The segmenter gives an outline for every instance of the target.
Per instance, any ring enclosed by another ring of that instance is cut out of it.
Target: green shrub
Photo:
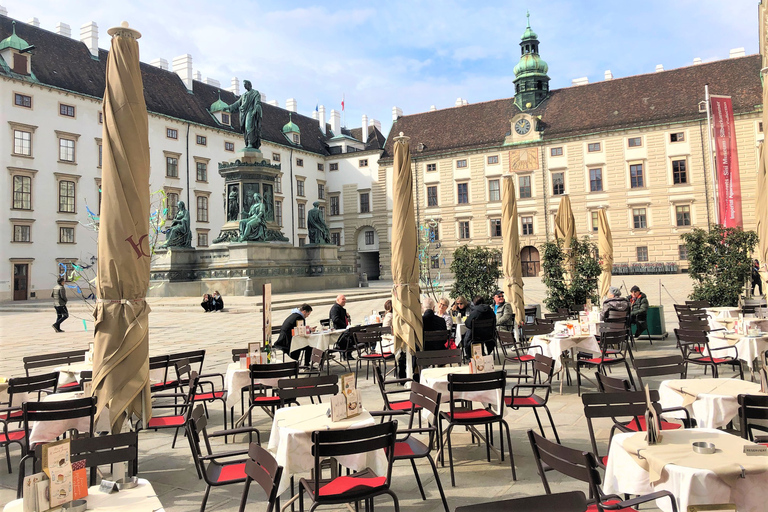
[[[568,308],[572,306],[586,304],[587,300],[591,300],[594,304],[598,304],[598,278],[601,272],[596,244],[590,242],[589,237],[584,236],[580,241],[577,237],[572,240],[570,249],[573,272],[568,276],[568,256],[563,246],[563,240],[546,242],[542,247],[543,251],[542,263],[543,275],[543,282],[547,289],[547,295],[544,301],[547,308],[553,312],[560,308]]]
[[[453,259],[450,268],[455,277],[455,281],[450,295],[453,299],[461,295],[470,301],[477,296],[482,296],[487,304],[491,303],[492,294],[498,289],[498,280],[502,277],[501,264],[501,251],[484,247],[477,247],[471,248],[465,245],[457,248],[453,254]]]

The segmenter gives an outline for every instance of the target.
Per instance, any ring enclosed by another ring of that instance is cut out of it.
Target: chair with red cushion
[[[30,369],[57,367],[66,366],[75,363],[83,363],[85,360],[86,349],[23,357],[23,362],[26,376],[30,377]],[[58,392],[81,391],[80,383],[76,381],[57,386]]]
[[[261,407],[266,411],[270,417],[274,416],[274,410],[282,406],[282,402],[280,396],[276,393],[277,383],[280,379],[297,378],[299,370],[299,361],[290,361],[284,363],[262,364],[252,364],[249,369],[251,382],[249,393],[249,407],[245,414],[248,416],[248,425],[252,425],[252,412],[254,408]],[[272,385],[263,384],[264,381],[272,382]]]
[[[250,443],[248,451],[248,458],[245,464],[245,472],[246,476],[245,485],[240,505],[239,512],[245,512],[251,482],[255,482],[260,486],[267,496],[268,504],[266,512],[271,512],[275,509],[280,510],[280,504],[278,492],[279,485],[282,475],[283,469],[268,451],[255,443]]]
[[[633,358],[633,365],[638,379],[637,381],[638,389],[644,389],[643,378],[673,375],[680,379],[684,378],[685,371],[684,360],[680,354],[665,356],[657,356],[638,358]]]
[[[634,382],[628,361],[627,352],[629,349],[629,340],[627,331],[623,329],[618,330],[604,329],[600,333],[600,348],[601,352],[599,356],[586,358],[578,358],[576,362],[577,392],[580,396],[580,391],[582,376],[581,368],[590,368],[595,369],[601,373],[606,374],[609,367],[617,365],[624,365],[630,382],[634,387]]]
[[[743,394],[738,395],[739,411],[739,422],[741,430],[741,436],[745,439],[762,444],[768,444],[768,439],[765,435],[759,436],[754,436],[753,430],[757,430],[764,433],[768,433],[768,422],[768,396],[760,395],[748,395]],[[765,368],[760,371],[765,373]]]
[[[168,376],[169,366],[169,357],[166,353],[166,355],[153,356],[149,358],[149,366],[150,374],[161,374],[161,377],[154,382],[150,382],[150,389],[152,393],[165,391],[170,389],[175,390],[178,386],[177,380]]]
[[[338,382],[339,378],[336,374],[307,377],[283,379],[278,381],[277,392],[282,401],[280,407],[288,405],[299,405],[298,399],[309,397],[312,404],[317,397],[318,403],[322,403],[322,396],[332,396],[338,394],[339,390]]]
[[[415,382],[411,379],[393,379],[385,380],[380,367],[375,367],[376,378],[375,380],[378,385],[384,404],[384,411],[399,411],[399,413],[406,414],[413,406],[412,402],[408,399],[404,398],[400,399],[393,399],[399,394],[410,393],[410,390],[402,386],[408,383]],[[387,386],[398,386],[395,388],[387,389]]]
[[[382,338],[379,330],[361,331],[353,333],[354,342],[357,353],[355,375],[355,381],[357,384],[358,375],[364,362],[366,366],[366,381],[368,378],[371,364],[378,366],[383,364],[384,368],[383,373],[387,375],[387,361],[394,361],[395,355],[390,351],[384,351],[380,345]],[[374,380],[377,375],[374,372]]]
[[[532,349],[540,351],[543,349],[538,345],[531,345],[530,342],[533,337],[549,334],[554,330],[554,324],[543,324],[539,325],[529,324],[521,326],[521,331],[520,340],[516,340],[512,332],[502,331],[498,332],[500,343],[504,353],[504,361],[502,367],[504,370],[507,363],[517,363],[519,366],[518,372],[528,374],[528,365],[534,361],[535,357],[529,353]]]
[[[197,388],[198,378],[197,372],[193,371],[189,375],[187,393],[155,393],[152,395],[153,401],[152,405],[153,413],[149,421],[144,426],[141,421],[137,422],[136,427],[137,431],[143,428],[155,430],[174,428],[175,432],[171,448],[175,448],[177,437],[180,429],[184,428],[187,421],[191,415],[193,403],[193,397]],[[172,409],[174,414],[159,416],[154,414],[155,409]],[[169,400],[173,398],[173,403],[165,403],[164,400]]]
[[[210,440],[217,437],[247,433],[249,437],[249,443],[253,442],[252,435],[256,434],[257,444],[260,444],[260,435],[257,429],[250,427],[246,427],[207,433],[207,420],[202,405],[197,405],[192,412],[186,424],[186,432],[193,458],[198,474],[206,483],[206,490],[201,503],[200,512],[204,511],[212,487],[244,483],[248,480],[245,470],[249,450],[241,450],[219,453],[212,453]]]
[[[734,371],[738,371],[740,378],[744,379],[743,367],[741,361],[738,357],[738,347],[729,345],[716,348],[710,348],[707,332],[701,331],[695,331],[684,329],[675,329],[675,333],[684,361],[686,376],[689,364],[711,366],[714,378],[718,378],[719,373],[718,368],[722,366],[730,366]]]
[[[517,480],[512,449],[509,425],[504,419],[506,372],[502,370],[485,373],[471,374],[462,374],[452,373],[448,375],[448,388],[450,396],[449,411],[439,412],[439,432],[445,432],[447,440],[452,486],[455,486],[455,479],[451,439],[451,432],[455,426],[469,427],[476,436],[481,437],[474,427],[481,426],[485,427],[486,435],[487,459],[490,463],[490,448],[492,428],[494,424],[499,424],[500,434],[500,459],[504,462],[504,438],[502,432],[502,426],[506,428],[506,434],[513,480]],[[489,392],[498,391],[500,397],[499,410],[495,412],[490,404],[484,408],[473,408],[472,402],[465,401],[457,395],[466,396],[466,393]],[[444,431],[442,427],[442,422],[447,422],[448,426]],[[441,462],[445,460],[441,449]]]
[[[554,360],[541,354],[536,354],[533,363],[533,381],[529,384],[518,384],[512,387],[510,391],[510,396],[505,398],[505,404],[510,408],[514,410],[523,409],[532,409],[541,432],[544,436],[544,430],[537,409],[543,408],[547,414],[556,440],[559,444],[560,441],[551,413],[547,406],[548,397],[551,391],[551,382],[554,371]]]
[[[590,496],[588,512],[601,512],[611,510],[633,512],[637,512],[636,506],[658,499],[670,498],[672,512],[677,512],[677,503],[673,494],[668,491],[659,491],[627,500],[622,500],[617,496],[604,494],[601,488],[602,482],[594,454],[580,450],[570,448],[548,440],[528,429],[528,435],[539,475],[547,495],[552,494],[546,474],[545,467],[580,481],[588,484]]]
[[[310,479],[302,478],[300,482],[299,495],[300,512],[304,510],[304,493],[313,501],[309,511],[323,505],[342,504],[364,502],[367,509],[372,507],[374,498],[383,494],[388,494],[393,498],[395,512],[399,512],[399,504],[396,494],[390,490],[392,468],[397,429],[397,420],[371,426],[342,430],[321,430],[312,433],[314,461],[314,470]],[[369,468],[346,475],[324,478],[322,473],[323,463],[326,459],[365,453],[385,449],[387,460],[386,475],[379,475]]]
[[[207,416],[209,415],[207,406],[209,403],[220,402],[222,406],[224,430],[227,430],[227,418],[226,409],[227,391],[223,390],[216,390],[214,384],[210,381],[204,381],[198,375],[197,386],[192,395],[191,402],[202,402]],[[188,360],[182,359],[175,362],[175,370],[179,387],[183,394],[185,386],[190,382],[191,367]]]

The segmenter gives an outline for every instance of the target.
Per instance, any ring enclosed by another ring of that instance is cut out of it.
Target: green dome
[[[222,101],[219,93],[219,97],[217,101],[213,103],[210,107],[210,111],[213,112],[221,112],[225,110],[228,106],[227,102]]]
[[[292,121],[292,115],[293,114],[289,113],[289,122],[283,126],[282,131],[284,134],[293,133],[291,132],[300,134],[300,130],[298,126],[294,123]]]
[[[548,64],[537,54],[524,54],[513,70],[514,73],[517,78],[529,74],[546,74],[548,70]]]
[[[531,29],[530,22],[530,14],[528,11],[526,15],[528,19],[527,23],[527,27],[523,34],[521,38],[522,40],[526,40],[533,39],[538,40],[538,37],[536,33]]]
[[[29,44],[23,39],[16,35],[15,28],[16,23],[17,22],[13,21],[13,31],[12,35],[3,40],[0,44],[0,50],[11,48],[18,50],[22,50],[29,47]]]

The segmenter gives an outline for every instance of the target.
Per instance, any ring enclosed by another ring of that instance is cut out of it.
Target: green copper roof
[[[13,21],[13,31],[12,35],[3,40],[0,44],[0,50],[11,48],[18,50],[22,50],[30,46],[29,44],[23,39],[16,35],[15,28],[16,21]]]
[[[538,37],[537,34],[531,29],[530,22],[530,14],[528,11],[526,15],[528,19],[527,27],[521,39],[523,40],[532,39],[536,39],[537,41]]]
[[[548,70],[548,64],[537,54],[524,54],[521,58],[517,65],[513,69],[516,78],[529,74],[546,74]]]
[[[220,92],[218,100],[211,105],[210,110],[212,112],[221,112],[225,110],[228,105],[226,102],[222,101],[220,97]]]
[[[289,122],[283,126],[282,131],[285,134],[294,132],[300,134],[300,130],[298,126],[294,123],[292,121],[292,115],[293,114],[289,113]]]

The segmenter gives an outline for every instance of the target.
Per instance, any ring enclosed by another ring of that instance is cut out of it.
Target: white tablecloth
[[[99,486],[93,486],[88,489],[89,494],[86,498],[88,511],[121,512],[163,512],[164,510],[150,482],[144,479],[139,479],[139,485],[132,489],[127,489],[111,494],[106,494],[99,492]],[[23,512],[23,501],[19,499],[10,502],[3,508],[3,512]]]
[[[59,377],[58,386],[74,382],[79,382],[81,373],[83,371],[93,371],[93,363],[84,361],[81,362],[55,368],[55,371],[59,372]],[[161,368],[159,369],[154,369],[149,371],[150,384],[160,383],[163,379],[165,370]],[[169,371],[169,380],[175,379],[175,370],[171,368]]]
[[[375,425],[374,418],[365,410],[358,416],[334,423],[327,414],[330,405],[326,403],[283,408],[276,411],[269,440],[268,450],[274,455],[277,461],[284,469],[278,492],[282,493],[289,488],[291,476],[309,472],[314,468],[314,457],[312,453],[312,432],[318,430],[346,430],[352,428]],[[379,476],[386,476],[387,459],[383,450],[376,451],[337,458],[340,464],[353,470],[362,470],[369,466]]]
[[[469,374],[469,366],[454,367],[427,368],[421,371],[420,383],[440,393],[442,402],[448,402],[450,399],[450,393],[448,390],[448,374]],[[501,402],[501,392],[496,390],[488,390],[490,391],[467,392],[455,393],[454,397],[458,399],[467,400],[491,405],[493,409],[498,410]]]
[[[554,359],[555,363],[555,372],[559,372],[562,367],[561,356],[564,351],[574,348],[580,351],[590,352],[599,355],[601,351],[595,335],[584,335],[576,337],[558,337],[551,334],[546,336],[534,336],[530,344],[541,347],[541,349],[534,347],[529,350],[529,355],[534,355],[538,353]]]
[[[329,348],[333,347],[345,330],[336,330],[325,332],[315,333],[308,336],[304,335],[293,335],[289,352],[291,352],[307,347],[317,348],[326,352]]]
[[[754,371],[753,364],[755,359],[762,359],[762,355],[768,348],[768,336],[752,337],[744,335],[735,335],[741,338],[734,343],[733,340],[728,340],[722,332],[715,332],[708,335],[709,345],[712,349],[730,346],[736,346],[738,353],[738,358],[748,364],[750,371]],[[714,357],[733,356],[734,350],[713,350]],[[727,335],[730,337],[734,335]]]
[[[703,310],[710,316],[716,318],[737,318],[740,312],[741,312],[741,308],[737,307],[710,307]]]
[[[605,494],[647,494],[655,491],[668,490],[677,497],[679,512],[686,512],[688,505],[735,503],[739,512],[765,512],[768,501],[768,472],[760,474],[750,474],[744,479],[738,479],[733,489],[714,473],[710,471],[669,464],[664,468],[661,480],[654,485],[650,481],[649,473],[639,465],[635,461],[622,447],[623,441],[636,433],[621,433],[613,436],[610,447],[603,488]],[[721,431],[708,429],[696,429],[685,431],[673,431],[683,433],[687,432],[706,433],[709,439],[717,445],[717,436],[730,435]],[[666,512],[671,510],[668,498],[657,500],[656,505]]]
[[[74,428],[81,432],[89,432],[90,426],[90,420],[88,417],[62,420],[57,421],[33,422],[30,429],[30,443],[49,442],[53,441],[68,430]],[[81,398],[85,396],[82,392],[69,392],[48,395],[43,398],[42,402],[49,402],[69,400]],[[110,431],[109,412],[106,408],[99,418],[95,423],[94,428],[95,432]]]
[[[694,402],[686,407],[692,417],[700,428],[717,428],[727,425],[738,413],[737,394],[718,394],[715,388],[712,394],[698,394]],[[659,386],[660,405],[664,408],[678,407],[684,404],[684,396],[670,387],[682,386],[684,391],[687,382],[691,382],[691,379],[664,380]],[[755,394],[759,392],[760,385],[756,383],[734,379],[695,379],[715,382],[720,381],[733,381],[738,382],[739,392],[743,394]],[[668,416],[681,418],[685,416],[681,413],[664,413]]]
[[[249,369],[240,369],[240,362],[234,362],[229,364],[225,375],[224,388],[227,391],[226,404],[228,408],[233,407],[241,402],[241,389],[251,384]],[[280,379],[263,379],[255,381],[266,386],[275,387]]]

